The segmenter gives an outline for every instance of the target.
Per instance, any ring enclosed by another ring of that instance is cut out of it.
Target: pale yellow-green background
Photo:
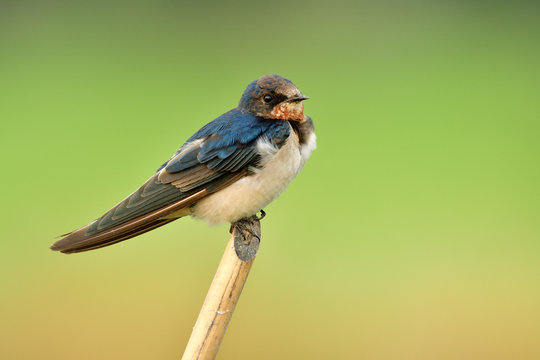
[[[291,79],[311,98],[304,107],[316,123],[319,147],[304,170],[279,200],[266,208],[262,247],[220,351],[219,359],[540,359],[540,7],[533,1],[416,1],[181,2],[170,1],[100,2],[3,1],[0,6],[1,233],[0,254],[0,359],[179,359],[227,240],[228,226],[211,228],[187,218],[119,245],[89,253],[67,256],[47,250],[55,236],[88,223],[135,189],[199,127],[235,106],[246,84],[265,73],[277,73]]]

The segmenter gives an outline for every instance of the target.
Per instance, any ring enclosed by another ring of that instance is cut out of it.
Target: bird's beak
[[[286,102],[297,102],[309,99],[309,97],[302,94],[299,95],[288,99],[284,101]]]

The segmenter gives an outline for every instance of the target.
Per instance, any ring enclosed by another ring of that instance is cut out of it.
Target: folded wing
[[[224,125],[219,118],[206,126],[180,148],[180,150],[137,190],[99,218],[88,225],[65,235],[53,245],[50,249],[68,253],[80,252],[107,246],[131,238],[175,220],[170,214],[177,214],[179,210],[188,208],[197,201],[231,184],[243,177],[249,175],[250,167],[258,165],[259,157],[256,146],[257,140],[262,136],[268,137],[268,133],[279,147],[287,135],[289,127],[279,126],[270,122],[258,122],[256,126],[250,126],[250,131],[238,133],[236,128]]]

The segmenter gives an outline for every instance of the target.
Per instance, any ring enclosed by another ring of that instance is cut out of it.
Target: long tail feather
[[[159,227],[186,215],[189,211],[185,212],[192,204],[208,195],[221,189],[236,181],[245,175],[245,170],[238,173],[225,175],[218,181],[213,183],[198,191],[195,189],[180,200],[168,205],[163,206],[134,218],[125,217],[125,221],[121,222],[118,221],[112,226],[99,229],[100,221],[106,217],[111,217],[114,221],[115,211],[120,207],[128,205],[133,196],[138,196],[139,190],[105,214],[104,216],[90,224],[72,232],[64,235],[50,247],[52,250],[59,251],[63,253],[76,253],[95,249],[111,245],[128,239]],[[152,185],[150,181],[144,186]]]
[[[164,225],[179,218],[172,218],[170,219],[158,220],[153,223],[144,224],[144,227],[137,228],[129,232],[120,233],[116,234],[112,233],[110,237],[105,238],[100,241],[95,241],[92,236],[88,237],[85,241],[76,241],[80,236],[84,236],[84,233],[88,227],[88,225],[74,232],[69,234],[64,238],[58,241],[50,247],[52,250],[59,251],[66,254],[82,252],[96,249],[112,245],[139,235]]]
[[[72,253],[85,251],[103,247],[122,241],[151,230],[163,225],[176,219],[177,218],[163,218],[189,205],[194,201],[202,197],[206,194],[206,190],[202,190],[187,198],[175,203],[136,218],[116,226],[97,233],[92,233],[88,234],[87,231],[92,223],[68,234],[63,238],[55,242],[51,247],[52,250],[59,251],[66,253]]]

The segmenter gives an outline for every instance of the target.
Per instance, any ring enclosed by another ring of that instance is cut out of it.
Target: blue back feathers
[[[220,161],[229,157],[235,153],[239,157],[241,149],[247,155],[256,155],[255,146],[258,139],[263,137],[279,148],[289,135],[290,127],[288,122],[262,119],[238,108],[236,108],[217,118],[203,127],[187,140],[173,157],[182,152],[186,145],[196,140],[205,139],[200,146],[186,152],[180,157],[166,163],[161,166],[158,171],[167,166],[167,172],[177,172],[199,164],[207,164],[211,168],[219,168]]]

